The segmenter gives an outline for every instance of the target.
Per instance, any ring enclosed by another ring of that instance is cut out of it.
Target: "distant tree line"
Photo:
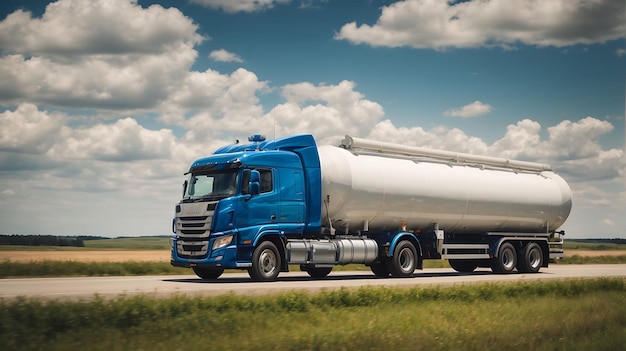
[[[590,243],[601,243],[605,244],[609,243],[614,244],[626,244],[626,239],[624,238],[612,238],[608,239],[567,239],[565,240],[573,242]]]
[[[36,246],[62,246],[85,247],[84,242],[88,237],[85,236],[81,237],[72,237],[48,235],[0,235],[0,245],[13,245]]]

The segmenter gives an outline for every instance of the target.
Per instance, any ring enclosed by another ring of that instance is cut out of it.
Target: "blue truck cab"
[[[269,141],[257,135],[249,138],[250,143],[229,145],[216,150],[212,155],[195,161],[187,173],[190,177],[184,182],[183,198],[176,206],[173,228],[176,234],[172,244],[171,262],[173,266],[191,267],[198,276],[208,279],[214,279],[220,276],[225,269],[249,269],[252,277],[258,280],[273,280],[279,272],[288,270],[285,254],[285,244],[288,238],[302,238],[310,234],[319,233],[321,228],[321,183],[320,164],[315,141],[311,135],[300,135]],[[255,251],[261,243],[264,248],[256,252],[256,262],[265,262],[262,267],[253,267]]]

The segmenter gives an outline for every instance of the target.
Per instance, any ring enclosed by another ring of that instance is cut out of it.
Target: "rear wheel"
[[[256,247],[253,253],[252,260],[252,266],[248,271],[251,278],[256,281],[274,281],[277,277],[280,271],[281,263],[281,258],[277,248],[271,241],[264,241]]]
[[[192,269],[197,276],[203,279],[210,280],[214,280],[218,278],[223,274],[224,270],[223,268],[216,268],[196,267],[192,267]]]
[[[334,267],[317,267],[313,266],[301,265],[301,270],[306,272],[313,278],[323,278],[330,274],[333,268]]]
[[[540,246],[536,243],[530,243],[525,246],[519,257],[517,268],[519,272],[526,273],[537,273],[543,265],[543,252]]]
[[[491,268],[494,273],[505,274],[513,272],[517,264],[517,253],[514,247],[511,243],[505,242],[499,248],[497,257],[491,258]]]
[[[400,242],[399,242],[394,251],[393,255],[390,259],[388,265],[389,272],[395,277],[411,277],[417,267],[417,258],[415,246],[410,242],[405,240]]]
[[[372,262],[370,266],[371,271],[378,277],[384,278],[388,277],[390,273],[388,268],[386,264],[383,262]]]
[[[470,273],[474,271],[478,266],[478,265],[475,261],[469,260],[458,260],[452,259],[448,261],[450,262],[449,263],[452,268],[458,272],[466,273]]]

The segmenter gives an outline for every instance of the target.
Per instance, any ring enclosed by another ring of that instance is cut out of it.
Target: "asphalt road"
[[[159,296],[168,296],[173,294],[200,295],[240,294],[251,295],[267,294],[291,290],[304,290],[315,291],[366,286],[406,286],[429,285],[468,284],[486,282],[501,282],[575,278],[604,277],[626,277],[626,265],[553,265],[548,268],[543,268],[538,274],[519,274],[497,275],[485,269],[480,269],[472,273],[459,273],[451,269],[428,269],[417,271],[413,278],[378,278],[368,271],[333,272],[325,279],[313,279],[303,272],[281,273],[276,282],[252,282],[246,273],[225,274],[217,281],[204,281],[193,275],[169,276],[82,277],[60,278],[34,278],[0,279],[0,298],[11,299],[21,296],[54,299],[89,299],[97,294],[106,298],[122,295],[129,295],[143,294]]]

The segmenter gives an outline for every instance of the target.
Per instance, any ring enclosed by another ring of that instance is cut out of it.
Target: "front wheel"
[[[253,281],[275,281],[280,271],[281,263],[281,258],[278,250],[274,244],[270,241],[265,241],[257,246],[253,253],[252,260],[252,266],[248,271],[248,272]]]
[[[417,256],[415,246],[410,242],[405,240],[398,243],[395,249],[393,255],[388,262],[388,268],[392,276],[397,277],[411,277],[417,267]]]

